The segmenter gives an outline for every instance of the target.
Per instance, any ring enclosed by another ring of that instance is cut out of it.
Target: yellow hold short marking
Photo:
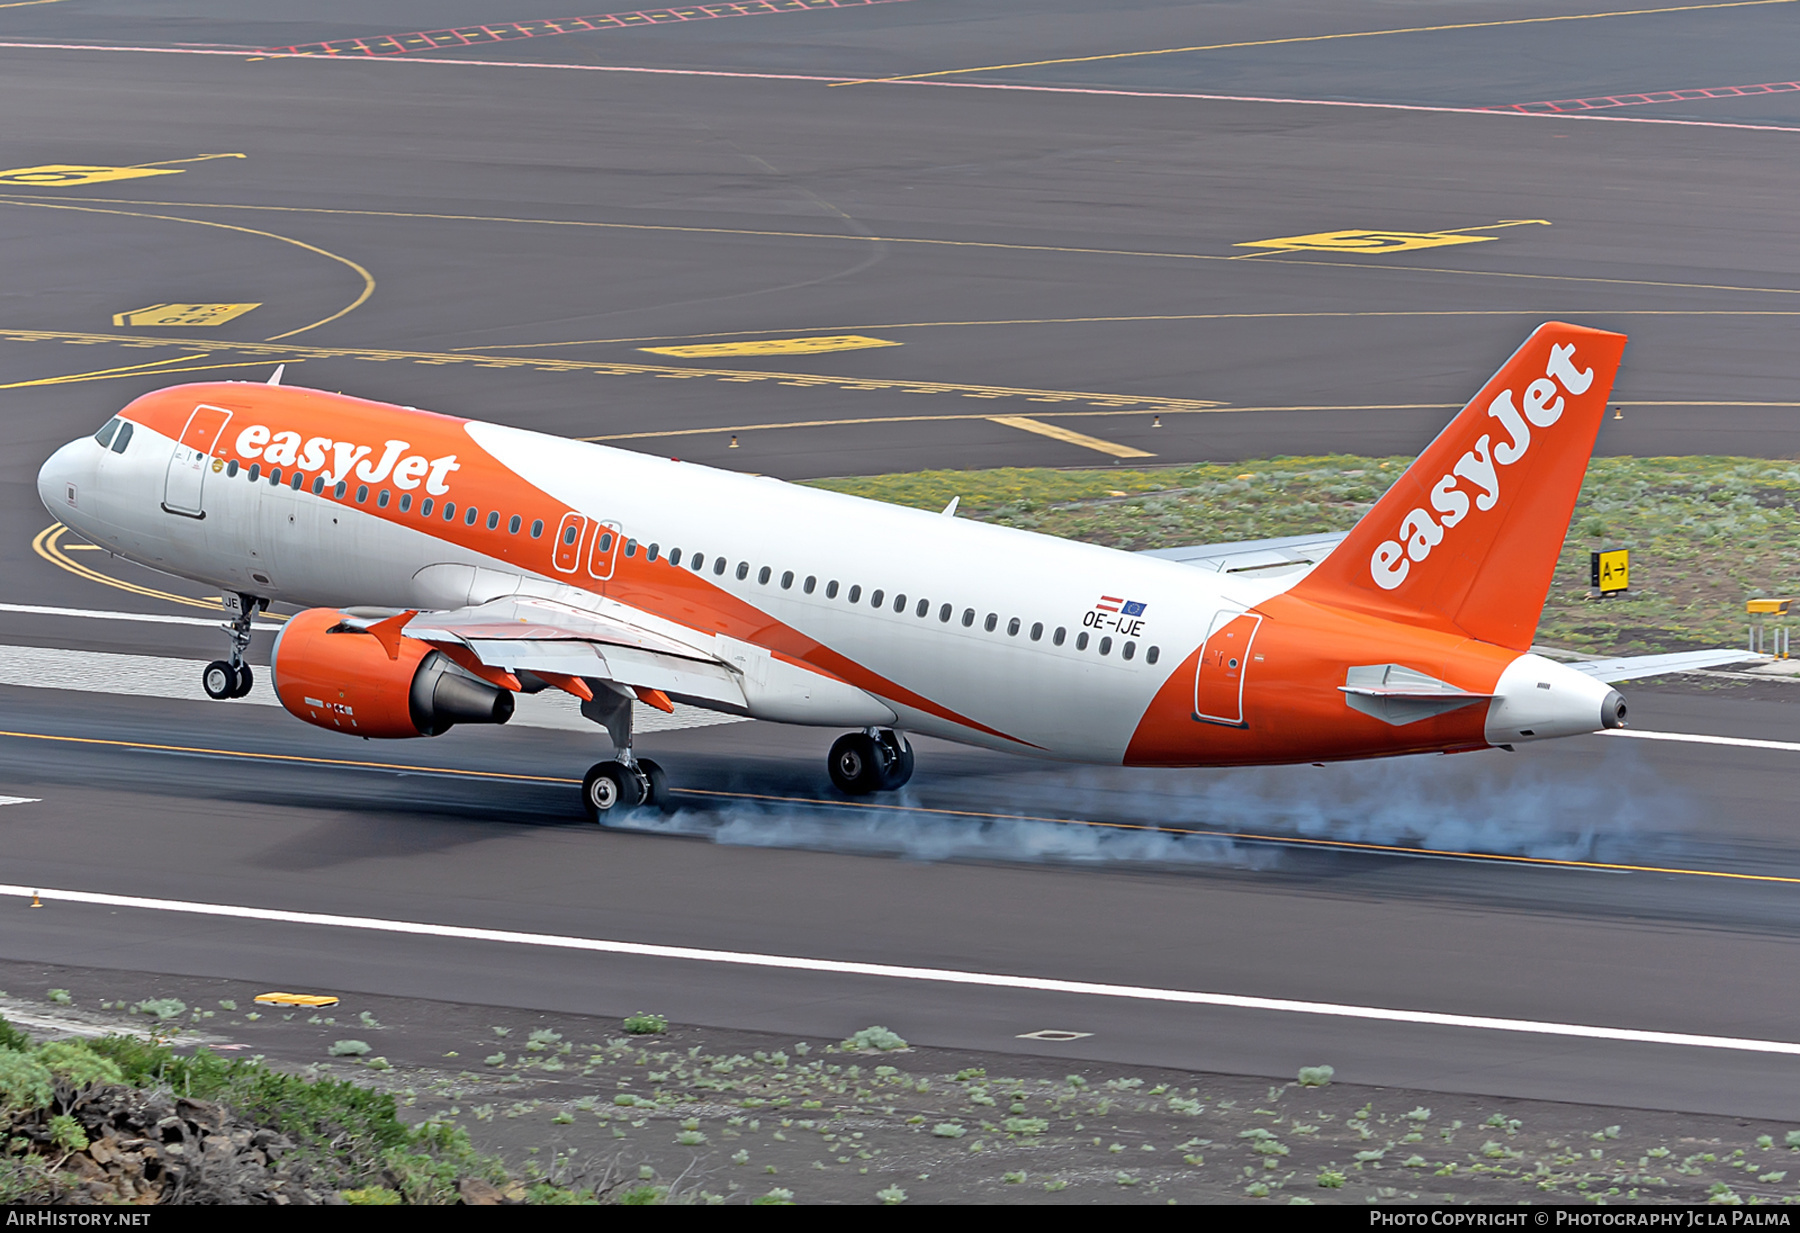
[[[725,343],[638,348],[648,353],[689,358],[737,356],[812,354],[903,345],[897,342],[858,335],[841,335],[801,338],[756,340]]]
[[[204,327],[224,324],[261,306],[261,302],[245,303],[159,303],[112,316],[112,324],[119,326],[157,327],[186,326]]]

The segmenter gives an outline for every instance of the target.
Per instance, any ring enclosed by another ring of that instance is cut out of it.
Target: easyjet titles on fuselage
[[[286,429],[275,433],[265,425],[251,425],[241,429],[235,440],[235,453],[246,462],[259,459],[269,466],[295,467],[305,472],[320,472],[327,486],[344,481],[353,472],[360,482],[371,485],[390,481],[396,488],[411,491],[423,483],[426,493],[439,497],[449,492],[446,476],[461,469],[455,453],[429,459],[421,454],[407,452],[412,444],[403,440],[387,440],[378,458],[371,446],[319,436],[303,439],[301,433]]]

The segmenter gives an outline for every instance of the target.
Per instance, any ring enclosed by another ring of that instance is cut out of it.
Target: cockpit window
[[[117,432],[112,441],[111,446],[112,451],[119,454],[124,454],[133,434],[133,426],[131,422],[120,420]]]
[[[104,447],[110,447],[113,436],[122,422],[118,417],[114,417],[105,424],[95,435],[95,440]]]

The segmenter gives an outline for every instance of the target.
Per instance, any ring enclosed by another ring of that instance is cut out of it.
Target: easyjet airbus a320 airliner
[[[389,738],[439,734],[455,724],[507,722],[515,693],[563,689],[610,735],[615,753],[586,772],[583,796],[590,817],[668,799],[662,769],[632,752],[632,702],[668,710],[678,703],[779,722],[846,728],[827,759],[833,783],[851,795],[899,788],[914,769],[909,732],[1057,759],[1140,766],[1206,766],[1306,762],[1483,749],[1621,726],[1626,705],[1607,682],[1641,674],[1637,660],[1567,667],[1528,652],[1626,338],[1556,322],[1538,329],[1348,535],[1138,555],[496,425],[276,384],[204,382],[141,396],[97,432],[60,448],[40,469],[40,496],[54,515],[100,548],[225,593],[231,653],[204,670],[206,692],[223,700],[249,692],[250,616],[273,600],[308,605],[280,630],[270,656],[275,694],[294,716],[346,735]]]

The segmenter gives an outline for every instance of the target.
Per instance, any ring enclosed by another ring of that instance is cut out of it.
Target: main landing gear
[[[251,624],[254,614],[267,606],[267,601],[242,593],[225,597],[224,605],[232,619],[220,627],[227,632],[231,645],[229,660],[214,660],[203,669],[202,685],[207,695],[216,701],[246,697],[253,687],[254,677],[252,670],[243,657],[251,641]]]
[[[617,757],[593,765],[583,778],[582,803],[590,821],[601,825],[636,808],[664,809],[670,802],[665,771],[653,760],[636,758],[632,751],[632,698],[619,688],[603,682],[590,682],[595,688],[595,698],[582,704],[582,715],[606,727],[615,747]]]
[[[914,770],[914,752],[904,736],[889,729],[872,729],[846,734],[834,743],[828,756],[828,769],[834,785],[847,795],[857,796],[879,791],[897,790],[908,782]]]

